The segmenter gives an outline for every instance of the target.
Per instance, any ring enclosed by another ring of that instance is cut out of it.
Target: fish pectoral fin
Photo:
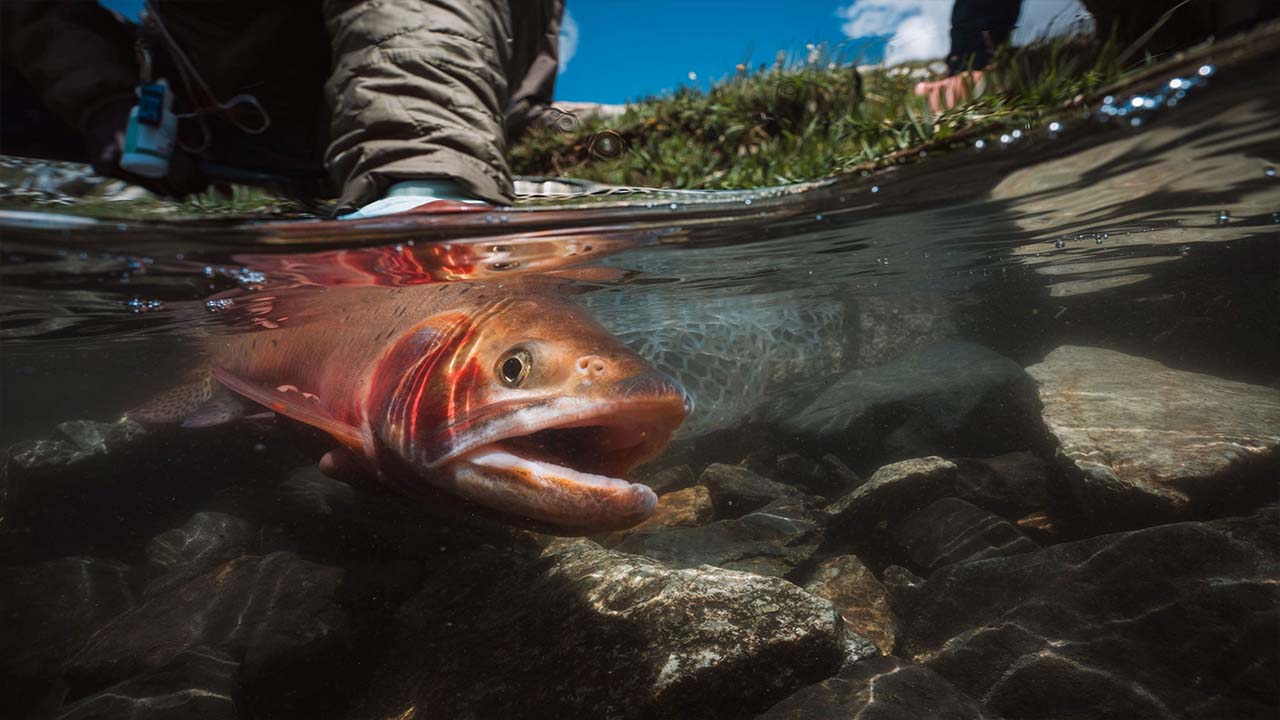
[[[361,450],[364,446],[364,436],[357,427],[333,417],[314,395],[291,385],[284,385],[273,388],[246,381],[220,368],[214,368],[211,376],[231,390],[278,413],[325,431],[347,447]]]

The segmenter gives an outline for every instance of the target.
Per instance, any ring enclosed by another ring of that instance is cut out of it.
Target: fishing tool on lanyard
[[[122,169],[147,178],[162,178],[168,174],[170,161],[175,145],[194,155],[208,148],[212,139],[206,116],[210,114],[220,114],[241,131],[253,135],[261,134],[270,127],[270,116],[254,95],[243,93],[224,101],[220,101],[168,29],[154,7],[146,2],[144,21],[150,20],[167,46],[194,109],[189,113],[175,113],[173,91],[165,78],[153,79],[151,49],[140,34],[136,47],[140,70],[140,82],[137,88],[138,102],[130,112],[120,164]],[[178,137],[178,120],[196,119],[201,132],[201,142],[190,147]],[[240,118],[246,109],[257,115],[257,122],[243,122]]]

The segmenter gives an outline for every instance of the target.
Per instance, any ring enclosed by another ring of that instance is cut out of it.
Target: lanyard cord
[[[216,113],[221,114],[235,127],[248,134],[257,135],[266,131],[271,125],[270,115],[254,95],[246,93],[239,94],[221,102],[170,32],[156,10],[148,0],[145,5],[149,15],[172,53],[180,76],[196,107],[191,113],[175,113],[178,119],[196,119],[201,129],[203,140],[198,146],[190,147],[178,139],[180,146],[188,152],[195,154],[206,150],[211,142],[211,133],[205,115]],[[255,109],[261,121],[255,125],[248,125],[239,121],[230,111],[241,104]]]

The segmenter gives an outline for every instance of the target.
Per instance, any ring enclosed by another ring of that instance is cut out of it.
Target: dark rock
[[[690,568],[705,564],[770,576],[785,576],[811,557],[819,545],[821,538],[820,527],[812,512],[797,500],[783,499],[737,519],[719,521],[693,528],[657,528],[634,533],[616,547],[618,551],[647,556],[674,568]]]
[[[862,482],[858,475],[833,454],[827,454],[818,463],[797,453],[785,453],[776,458],[776,476],[784,479],[788,485],[800,488],[807,493],[825,498],[833,498],[838,497],[852,490]]]
[[[776,500],[784,498],[800,499],[805,494],[796,488],[761,476],[744,467],[721,464],[711,464],[704,470],[698,482],[709,490],[718,520],[739,518]]]
[[[126,566],[120,562],[84,557],[74,557],[31,565],[0,568],[0,670],[0,686],[5,688],[5,704],[16,717],[39,701],[65,661],[100,627],[135,605]]]
[[[162,669],[186,649],[206,644],[227,649],[235,661],[242,663],[242,676],[248,694],[270,695],[274,702],[324,704],[328,687],[327,674],[348,639],[350,620],[335,598],[345,571],[307,561],[291,553],[280,552],[264,556],[244,556],[159,595],[121,615],[97,632],[65,666],[73,697],[96,691],[134,676]]]
[[[981,720],[995,717],[985,711],[981,705],[955,687],[944,678],[926,667],[909,663],[894,657],[875,657],[862,660],[847,667],[838,675],[800,690],[759,716],[757,720],[843,720],[854,718],[869,720]]]
[[[804,585],[805,589],[832,602],[844,620],[847,629],[872,641],[881,653],[889,654],[893,652],[897,634],[897,621],[891,612],[888,594],[884,587],[856,556],[844,555],[828,559],[819,565]]]
[[[1031,432],[1035,429],[1036,397],[1033,383],[1016,363],[979,345],[950,340],[874,368],[853,370],[830,384],[807,407],[782,420],[784,431],[826,442],[838,442],[848,455],[876,460],[936,454],[988,455],[1034,446]]]
[[[421,591],[400,609],[384,661],[354,716],[360,718],[406,717],[412,708],[429,708],[432,716],[460,718],[642,718],[665,717],[737,718],[760,710],[801,686],[837,671],[842,660],[841,623],[829,603],[782,580],[712,568],[671,570],[651,560],[609,551],[585,540],[559,540],[532,558],[505,551],[479,551],[454,557],[429,578]]]
[[[639,481],[652,489],[655,493],[659,495],[684,489],[695,485],[698,479],[689,465],[677,465],[672,467],[668,467],[643,477]]]
[[[37,474],[52,468],[59,470],[94,458],[118,453],[141,442],[150,433],[141,425],[128,419],[113,423],[105,423],[89,421],[70,421],[59,424],[49,439],[21,443],[11,449],[11,461],[15,469],[19,469],[29,474]]]
[[[916,566],[928,571],[947,565],[995,557],[1008,556],[1038,550],[1039,546],[1021,533],[1015,525],[993,514],[957,498],[943,498],[909,515],[893,527],[892,534],[894,539],[906,552]]]
[[[184,650],[162,668],[129,679],[80,700],[62,709],[56,720],[183,720],[190,718],[234,720],[243,716],[237,709],[240,691],[237,676],[239,663],[223,650],[201,646]]]
[[[887,566],[882,574],[881,580],[891,599],[891,607],[904,608],[909,608],[914,599],[923,588],[926,581],[908,569],[898,565]]]
[[[1154,361],[1099,348],[1066,346],[1055,349],[1040,363],[1027,369],[1039,386],[1045,425],[1057,440],[1062,454],[1080,471],[1074,475],[1077,494],[1088,515],[1115,518],[1119,524],[1136,525],[1150,524],[1152,518],[1176,518],[1197,510],[1230,502],[1236,492],[1251,496],[1270,487],[1280,445],[1280,390],[1171,369]]]
[[[252,527],[240,518],[220,512],[201,512],[195,514],[181,527],[172,529],[158,535],[147,544],[146,553],[149,567],[154,577],[147,586],[143,594],[150,596],[202,574],[215,566],[244,554],[249,550],[252,536]]]
[[[1010,717],[1050,717],[1066,719],[1220,718],[1271,717],[1280,701],[1276,638],[1280,628],[1280,592],[1275,581],[1280,572],[1280,515],[1273,508],[1250,517],[1174,524],[1090,538],[1030,553],[940,568],[901,608],[895,595],[895,609],[906,624],[899,648],[908,659],[925,664],[998,713]]]
[[[878,469],[867,482],[829,505],[827,509],[832,515],[830,526],[834,531],[850,535],[858,535],[870,532],[877,524],[893,522],[915,509],[922,507],[951,493],[954,485],[956,465],[937,456],[892,463]]]
[[[964,458],[952,459],[957,466],[956,494],[962,499],[1008,518],[1015,518],[1046,509],[1048,502],[1048,486],[1049,464],[1027,452],[1019,451],[984,459]]]

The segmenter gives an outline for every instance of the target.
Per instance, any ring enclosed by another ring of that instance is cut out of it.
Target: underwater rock
[[[687,488],[696,484],[697,479],[692,469],[687,465],[677,465],[672,467],[668,467],[643,477],[639,481],[652,489],[655,493],[659,495]]]
[[[878,525],[895,521],[914,509],[924,506],[951,493],[956,475],[956,465],[939,457],[927,457],[896,462],[879,468],[866,483],[830,504],[826,509],[832,515],[830,526],[833,531],[849,535],[861,535],[869,532]]]
[[[1034,385],[1018,364],[984,347],[970,342],[945,341],[875,368],[853,370],[823,388],[821,394],[806,407],[781,421],[785,431],[825,442],[839,442],[847,455],[870,458],[897,458],[936,454],[988,455],[1031,447],[1035,439],[1029,436],[1037,410]]]
[[[354,718],[404,717],[429,708],[431,717],[608,718],[696,717],[701,718],[739,718],[761,710],[799,687],[837,672],[843,658],[841,622],[829,603],[783,580],[707,567],[673,570],[651,560],[610,551],[584,540],[556,540],[537,555],[525,556],[501,550],[482,550],[451,557],[398,612],[384,660]]]
[[[818,566],[804,585],[805,589],[832,602],[844,620],[847,629],[872,641],[881,653],[892,654],[897,634],[897,621],[891,612],[888,593],[870,570],[854,555],[843,555],[828,559]]]
[[[194,514],[183,526],[159,534],[146,544],[145,551],[149,567],[154,576],[144,591],[144,595],[150,596],[200,575],[217,565],[240,556],[248,551],[252,534],[251,525],[239,518],[222,512],[202,512]]]
[[[6,688],[4,705],[17,716],[23,715],[21,708],[37,703],[64,662],[100,627],[135,604],[126,565],[113,561],[87,557],[73,557],[31,565],[0,567],[0,670],[0,687]]]
[[[703,472],[698,482],[709,490],[717,519],[737,519],[774,501],[785,498],[796,499],[803,498],[804,493],[796,488],[764,477],[744,467],[716,463],[709,465]]]
[[[955,687],[944,678],[926,667],[906,662],[896,657],[871,657],[847,666],[838,675],[800,690],[760,715],[756,720],[845,720],[853,718],[872,720],[922,720],[926,719],[973,720],[995,719],[981,705]]]
[[[1076,493],[1087,513],[1132,525],[1151,524],[1152,517],[1171,519],[1195,509],[1230,503],[1233,493],[1251,494],[1252,486],[1271,483],[1280,445],[1280,390],[1171,369],[1155,361],[1098,348],[1063,345],[1027,370],[1039,385],[1044,423],[1060,445],[1060,452],[1080,471],[1074,475]]]
[[[955,304],[953,297],[915,293],[881,297],[869,295],[860,296],[854,304],[853,321],[856,327],[849,332],[857,345],[852,357],[855,367],[871,367],[883,365],[910,353],[953,337],[958,333],[954,320]]]
[[[1276,639],[1280,626],[1280,594],[1275,583],[1280,570],[1280,512],[1269,509],[1249,517],[1175,524],[1094,537],[1015,556],[948,566],[935,571],[924,585],[901,598],[894,593],[894,609],[905,625],[899,648],[902,656],[930,667],[995,712],[1010,717],[1052,717],[1065,719],[1232,718],[1272,716],[1280,699]]]
[[[57,720],[152,720],[186,718],[197,718],[211,720],[233,720],[244,716],[236,710],[239,703],[238,662],[226,651],[204,646],[198,646],[183,651],[162,668],[131,678],[66,706],[56,716]]]
[[[892,528],[892,538],[908,555],[916,566],[925,570],[932,570],[947,565],[1018,554],[1038,550],[1039,546],[1028,538],[1013,524],[993,514],[957,498],[944,498],[908,515]]]
[[[691,568],[703,565],[710,565],[768,576],[784,576],[811,557],[821,541],[821,528],[815,514],[799,500],[785,497],[737,519],[722,520],[698,527],[680,528],[655,528],[633,533],[615,548],[620,551],[649,557],[675,568]]]
[[[660,496],[653,515],[635,527],[625,530],[608,534],[601,542],[608,547],[615,546],[628,536],[636,532],[652,529],[671,527],[696,527],[711,522],[714,514],[710,493],[705,486],[697,485]]]
[[[28,473],[37,473],[50,469],[60,469],[100,456],[112,454],[135,445],[150,434],[143,426],[130,420],[123,420],[113,423],[86,421],[71,421],[60,423],[49,439],[19,443],[10,450],[12,465]]]
[[[1048,486],[1049,464],[1027,452],[1019,451],[988,458],[955,458],[951,461],[957,465],[956,495],[962,499],[1007,518],[1015,518],[1043,510],[1048,504]]]
[[[134,676],[159,670],[175,660],[184,650],[205,644],[227,649],[235,661],[242,663],[241,676],[249,693],[262,692],[282,700],[295,697],[318,702],[326,695],[328,674],[351,630],[347,613],[335,598],[344,576],[344,570],[309,562],[292,553],[278,552],[266,556],[243,556],[153,598],[121,615],[97,632],[65,666],[65,676],[74,695],[96,691]]]
[[[783,453],[776,458],[776,476],[785,479],[787,484],[819,497],[826,499],[838,497],[850,491],[862,483],[861,478],[836,456],[828,453],[818,462],[797,453]]]

